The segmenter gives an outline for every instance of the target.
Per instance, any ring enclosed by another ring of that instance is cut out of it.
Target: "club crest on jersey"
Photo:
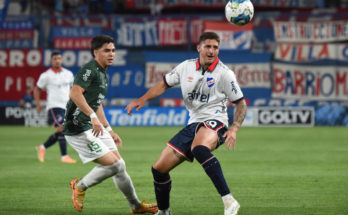
[[[209,88],[212,88],[210,87],[214,86],[215,82],[215,79],[213,78],[208,77],[206,81]]]

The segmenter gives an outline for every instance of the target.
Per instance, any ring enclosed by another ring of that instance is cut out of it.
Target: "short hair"
[[[98,35],[100,36],[95,36],[97,37],[92,38],[91,43],[91,53],[93,57],[95,57],[94,54],[94,50],[96,50],[100,48],[106,43],[108,44],[109,43],[115,43],[114,39],[111,37],[107,35]]]
[[[208,39],[213,39],[217,41],[219,43],[220,43],[220,39],[219,35],[214,32],[205,32],[203,33],[202,33],[199,39],[199,44],[203,42]]]
[[[54,56],[58,55],[61,55],[60,51],[56,50],[54,50],[51,54],[51,60]]]

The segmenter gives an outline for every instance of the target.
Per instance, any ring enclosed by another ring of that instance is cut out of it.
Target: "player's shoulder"
[[[220,60],[217,65],[217,68],[223,72],[232,72],[232,70],[225,64]]]

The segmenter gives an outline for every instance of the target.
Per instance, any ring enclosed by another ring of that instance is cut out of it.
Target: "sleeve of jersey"
[[[224,91],[228,97],[232,102],[236,102],[242,99],[243,99],[244,96],[238,83],[235,74],[230,70],[228,70],[225,75],[223,79],[223,85]]]
[[[77,74],[74,80],[74,85],[78,85],[85,89],[87,89],[90,85],[93,79],[93,74],[92,70],[84,68],[82,68]]]
[[[180,84],[180,72],[182,71],[183,63],[182,63],[177,66],[170,72],[166,74],[163,78],[164,81],[168,87],[172,87],[176,85]]]
[[[47,77],[46,73],[42,73],[39,78],[36,85],[37,85],[37,87],[41,89],[45,89],[47,84]]]

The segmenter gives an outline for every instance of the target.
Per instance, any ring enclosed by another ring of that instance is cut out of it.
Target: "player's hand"
[[[224,135],[222,136],[227,139],[225,140],[226,144],[226,148],[229,149],[230,149],[232,145],[233,147],[233,151],[235,150],[236,144],[236,139],[238,128],[237,128],[233,126],[227,131],[226,131]]]
[[[42,110],[43,109],[41,105],[37,105],[36,108],[36,109],[39,114]]]
[[[122,148],[122,140],[118,135],[118,134],[111,130],[110,132],[109,130],[109,132],[115,143],[115,144],[121,148]]]
[[[128,114],[128,115],[132,115],[132,112],[133,108],[137,107],[136,110],[136,111],[140,110],[144,105],[145,103],[146,102],[140,99],[138,99],[133,101],[129,104],[128,104],[126,108],[125,108]]]
[[[92,131],[93,135],[97,137],[100,135],[103,135],[103,125],[102,125],[97,117],[93,117],[95,118],[91,118],[92,128],[93,126]]]

